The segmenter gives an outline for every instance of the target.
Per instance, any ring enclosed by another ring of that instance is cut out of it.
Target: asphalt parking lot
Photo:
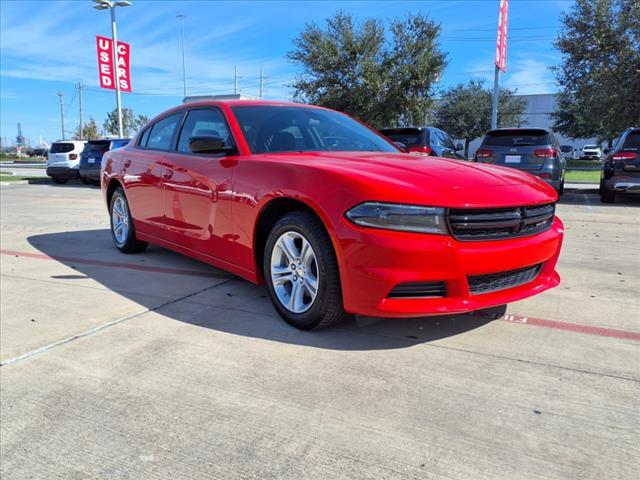
[[[629,198],[603,206],[594,191],[568,191],[557,210],[568,230],[560,262],[561,286],[532,299],[510,305],[503,320],[467,315],[410,320],[357,319],[329,330],[311,333],[294,330],[277,317],[263,290],[223,272],[157,247],[135,256],[120,255],[111,243],[106,210],[99,189],[75,184],[4,185],[1,189],[1,444],[0,476],[4,479],[41,478],[327,479],[331,478],[554,479],[638,479],[640,467],[640,200]]]

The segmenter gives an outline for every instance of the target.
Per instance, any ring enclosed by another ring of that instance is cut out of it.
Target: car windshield
[[[561,150],[563,153],[567,153],[572,151],[572,147],[568,146],[561,146]]]
[[[587,149],[596,149],[599,148],[595,145],[586,145],[582,148]]]
[[[484,139],[483,145],[488,146],[522,146],[545,145],[550,144],[550,139],[548,133],[543,130],[522,130],[504,130],[489,132]]]
[[[400,153],[398,149],[373,131],[344,114],[328,110],[307,107],[266,105],[256,106],[232,106],[235,116],[243,131],[246,140],[252,153],[324,151],[368,151]]]
[[[70,152],[74,150],[74,144],[72,143],[61,142],[57,142],[52,144],[50,149],[50,153],[66,153]]]

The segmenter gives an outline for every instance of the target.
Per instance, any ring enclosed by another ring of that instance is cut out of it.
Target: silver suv
[[[566,169],[566,162],[561,152],[561,148],[555,135],[550,129],[536,128],[506,128],[493,130],[487,133],[475,155],[475,161],[482,163],[490,163],[513,168],[531,173],[539,177],[555,188],[559,195],[563,194]]]

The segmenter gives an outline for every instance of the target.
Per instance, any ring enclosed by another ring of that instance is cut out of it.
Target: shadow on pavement
[[[312,332],[302,332],[288,325],[277,315],[268,298],[266,290],[236,277],[225,279],[226,274],[219,270],[162,248],[150,246],[146,253],[135,255],[121,255],[113,245],[109,230],[104,229],[35,235],[28,238],[29,243],[42,253],[77,271],[78,275],[61,275],[53,277],[59,280],[72,280],[85,277],[93,279],[118,294],[174,320],[232,334],[318,348],[341,350],[370,350],[404,348],[461,334],[483,326],[504,314],[507,308],[503,307],[481,313],[440,316],[415,319],[384,319],[357,317],[330,329]],[[166,282],[192,282],[191,293],[160,306],[152,286],[158,282],[159,276],[166,278]],[[197,273],[197,277],[175,275],[171,273],[139,270],[141,264],[153,268],[173,268]],[[78,289],[77,295],[87,295],[87,312],[92,311],[91,295],[83,289]],[[142,293],[141,285],[152,287]],[[205,288],[214,284],[218,286]]]

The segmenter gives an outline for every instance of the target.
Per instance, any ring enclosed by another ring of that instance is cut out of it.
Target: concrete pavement
[[[1,323],[1,371],[1,478],[44,478],[404,478],[507,479],[524,478],[637,479],[640,472],[640,304],[637,294],[640,283],[640,200],[626,199],[605,207],[592,192],[569,191],[557,209],[568,230],[560,265],[561,287],[508,307],[506,319],[494,321],[473,314],[413,320],[356,319],[331,330],[310,333],[294,330],[277,317],[263,289],[171,252],[153,246],[143,255],[121,256],[110,243],[106,211],[98,189],[79,185],[21,185],[2,188]]]

